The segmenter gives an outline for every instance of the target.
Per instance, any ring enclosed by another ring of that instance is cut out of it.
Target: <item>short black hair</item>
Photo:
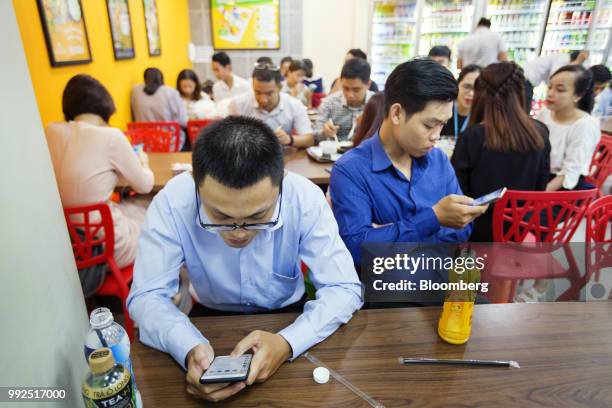
[[[144,92],[149,95],[153,95],[164,83],[164,79],[163,74],[158,68],[150,67],[144,70],[144,81],[145,85],[144,88]]]
[[[280,65],[284,64],[286,62],[291,62],[293,60],[291,56],[287,56],[283,57],[280,61]]]
[[[278,84],[282,83],[282,78],[279,69],[273,69],[254,67],[252,74],[252,78],[260,82],[267,82],[274,81]]]
[[[423,110],[429,102],[452,102],[458,97],[458,83],[448,69],[429,58],[416,58],[397,66],[389,76],[384,87],[385,103],[385,114],[388,115],[391,106],[396,103],[400,104],[408,116]]]
[[[216,62],[225,67],[231,64],[231,60],[228,54],[224,52],[218,52],[214,54],[213,53],[212,60],[214,62]]]
[[[371,70],[369,63],[363,59],[358,58],[354,58],[349,60],[345,62],[342,68],[340,78],[353,79],[359,79],[363,82],[367,84],[370,80]]]
[[[572,64],[570,65],[566,65],[558,69],[551,77],[551,78],[563,72],[572,72],[576,74],[576,78],[574,84],[574,95],[579,96],[580,98],[577,107],[585,112],[590,114],[593,109],[595,96],[594,91],[593,75],[591,71],[586,69],[582,65]]]
[[[62,107],[65,120],[68,121],[74,120],[78,115],[87,113],[99,115],[107,123],[116,110],[115,105],[112,97],[106,88],[96,79],[88,75],[83,74],[79,74],[72,77],[65,86],[62,97]]]
[[[612,75],[609,68],[604,65],[600,64],[598,65],[594,65],[589,68],[593,76],[593,81],[596,83],[608,83],[612,79]]]
[[[192,159],[193,175],[196,186],[200,186],[206,176],[210,176],[223,185],[230,188],[239,189],[249,187],[270,176],[273,185],[277,186],[281,183],[284,172],[284,163],[282,147],[272,129],[262,121],[256,118],[240,116],[230,116],[204,128],[197,139],[193,148]]]
[[[265,64],[274,65],[274,64],[271,58],[267,56],[261,56],[255,61],[259,64]]]
[[[428,54],[429,57],[445,57],[449,59],[450,61],[451,57],[451,50],[448,46],[444,45],[438,45],[431,48]]]
[[[569,52],[570,58],[570,62],[574,62],[578,57],[579,56],[581,51],[576,50]]]
[[[367,60],[367,54],[362,50],[358,48],[353,48],[355,49],[350,49],[348,52],[349,55],[350,53],[353,57],[358,58],[365,60]]]
[[[483,17],[478,22],[477,26],[491,27],[491,20],[488,19]]]

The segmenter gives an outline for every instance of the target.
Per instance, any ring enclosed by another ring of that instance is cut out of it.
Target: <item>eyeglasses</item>
[[[280,71],[280,67],[270,63],[265,62],[261,63],[257,63],[257,61],[254,65],[254,69],[264,70],[273,71]]]
[[[201,227],[212,232],[220,232],[233,231],[237,229],[252,230],[264,230],[269,229],[277,225],[279,221],[282,208],[282,179],[281,181],[279,191],[279,209],[275,220],[273,221],[261,223],[245,223],[239,224],[235,223],[231,224],[207,224],[203,223],[200,214],[200,204],[199,193],[197,187],[195,189],[198,220]]]

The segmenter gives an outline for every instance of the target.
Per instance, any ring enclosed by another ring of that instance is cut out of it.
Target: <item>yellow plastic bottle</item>
[[[467,291],[455,290],[447,292],[444,303],[438,326],[438,335],[445,341],[451,344],[463,344],[467,342],[471,333],[471,323],[476,294],[474,291]],[[455,269],[449,271],[449,282],[456,282],[475,283],[480,281],[480,271],[477,269],[469,269],[459,272]],[[474,253],[468,249],[462,249],[458,257],[469,258],[474,258]]]

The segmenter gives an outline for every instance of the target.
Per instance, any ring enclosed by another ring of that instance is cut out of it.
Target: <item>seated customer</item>
[[[345,56],[344,63],[351,59],[358,58],[362,59],[367,62],[367,54],[363,50],[356,48],[358,49],[350,49]],[[329,93],[330,95],[337,92],[340,92],[342,88],[338,77],[332,83],[331,89]],[[375,93],[379,91],[377,84],[373,81],[370,81],[370,85],[369,90]]]
[[[471,232],[473,219],[486,211],[487,206],[471,206],[472,199],[463,195],[446,154],[434,146],[440,135],[441,128],[452,115],[452,104],[457,95],[457,84],[450,71],[430,59],[417,59],[398,65],[389,76],[385,85],[385,117],[379,132],[342,156],[332,169],[330,189],[334,212],[343,239],[353,256],[355,264],[360,264],[360,246],[364,243],[387,242],[462,242],[467,240]]]
[[[62,107],[66,122],[48,124],[45,130],[48,145],[63,206],[68,207],[104,202],[109,205],[112,213],[115,240],[114,255],[119,267],[125,267],[134,261],[140,227],[143,222],[148,201],[144,199],[125,199],[119,204],[109,201],[121,175],[137,193],[146,194],[152,190],[154,177],[148,166],[148,160],[145,153],[141,152],[137,155],[121,130],[109,127],[108,120],[115,111],[115,106],[111,96],[103,85],[91,76],[85,75],[76,75],[67,82],[62,99]]]
[[[332,139],[336,136],[341,141],[348,140],[351,131],[356,124],[356,119],[362,112],[369,98],[373,93],[369,90],[371,69],[369,64],[364,60],[359,58],[355,58],[347,61],[342,68],[340,80],[342,91],[329,96],[325,100],[319,109],[319,116],[315,128],[315,140],[319,141],[327,139]]]
[[[476,65],[469,65],[462,69],[458,77],[458,85],[459,91],[457,99],[454,104],[453,109],[453,118],[447,122],[441,131],[441,135],[452,137],[456,143],[459,135],[466,129],[470,119],[470,115],[474,93],[474,84],[479,75],[482,68]]]
[[[187,119],[187,111],[179,93],[176,89],[164,85],[164,80],[162,72],[156,68],[147,68],[144,73],[144,79],[145,83],[134,86],[131,96],[131,107],[133,120],[137,122],[154,122],[159,121],[170,122],[178,122],[182,128],[186,127]],[[181,150],[185,142],[185,136],[181,134],[180,148]]]
[[[143,229],[128,305],[131,317],[139,324],[141,342],[170,354],[187,372],[187,393],[213,401],[224,399],[257,381],[266,381],[286,360],[295,358],[330,335],[362,306],[361,287],[349,253],[338,235],[337,225],[320,189],[302,176],[285,171],[281,146],[270,128],[256,118],[230,117],[205,128],[195,144],[193,154],[193,175],[184,173],[172,179],[151,203]],[[290,325],[276,333],[259,330],[253,331],[236,345],[232,354],[237,356],[253,348],[254,355],[247,381],[230,384],[201,385],[199,379],[215,357],[214,345],[171,302],[170,295],[176,291],[180,267],[184,264],[188,270],[198,304],[194,307],[200,315],[228,312],[235,314],[268,312],[280,309],[301,310],[305,290],[300,265],[302,259],[310,268],[312,281],[317,291],[316,299],[305,303],[303,313]]]
[[[593,188],[594,187],[583,179],[588,175],[592,157],[601,136],[599,119],[590,115],[594,104],[593,80],[592,73],[580,65],[566,65],[555,72],[551,77],[547,94],[546,107],[540,111],[539,119],[549,128],[551,149],[550,164],[551,179],[547,185],[546,191],[569,190],[577,190]]]
[[[282,87],[282,91],[298,99],[308,108],[312,108],[312,92],[303,82],[306,68],[302,60],[292,60],[286,72]]]
[[[438,63],[447,68],[450,69],[451,59],[451,51],[449,47],[445,45],[439,45],[431,48],[428,54],[428,56]]]
[[[177,85],[176,87],[180,94],[186,109],[188,120],[216,118],[218,114],[216,105],[205,92],[203,92],[197,75],[192,69],[184,69],[179,74],[177,78]]]
[[[234,74],[232,71],[231,58],[224,52],[217,52],[212,57],[212,70],[217,80],[214,84],[212,90],[214,101],[218,104],[225,100],[250,92],[250,87],[247,80]]]
[[[604,65],[594,65],[589,68],[593,76],[595,99],[595,106],[593,110],[593,115],[603,117],[612,116],[612,91],[609,86],[612,79],[612,75],[609,68]]]
[[[253,69],[252,80],[253,92],[233,98],[229,106],[229,114],[253,117],[261,120],[273,129],[281,144],[285,146],[306,147],[314,145],[311,124],[305,106],[297,99],[281,91],[281,81],[279,69],[268,64],[258,65]]]
[[[479,197],[504,187],[515,190],[544,191],[549,178],[550,146],[547,126],[530,118],[524,108],[524,87],[525,79],[522,69],[513,62],[503,62],[489,65],[482,71],[475,85],[472,126],[467,129],[458,140],[451,160],[463,192],[472,197]],[[476,242],[492,242],[492,206],[483,216],[476,219],[470,240]]]

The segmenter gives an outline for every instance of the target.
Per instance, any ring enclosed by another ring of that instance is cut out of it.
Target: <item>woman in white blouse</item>
[[[580,65],[566,65],[555,72],[550,79],[546,102],[547,108],[543,108],[538,118],[548,126],[550,134],[551,152],[551,179],[547,185],[547,191],[588,189],[593,187],[583,179],[588,175],[589,168],[593,154],[601,136],[599,120],[591,115],[594,103],[593,80],[592,73]]]
[[[119,267],[124,267],[134,262],[140,228],[143,221],[149,200],[144,198],[125,199],[119,204],[109,201],[117,183],[118,177],[122,176],[137,193],[145,194],[152,191],[154,180],[154,176],[148,165],[147,155],[142,152],[136,153],[120,129],[109,127],[108,120],[115,111],[115,106],[111,96],[103,85],[91,76],[78,74],[69,80],[64,90],[62,103],[65,122],[50,123],[45,130],[46,136],[61,200],[64,207],[80,206],[95,203],[106,202],[110,206],[113,219],[115,242],[115,258]]]

